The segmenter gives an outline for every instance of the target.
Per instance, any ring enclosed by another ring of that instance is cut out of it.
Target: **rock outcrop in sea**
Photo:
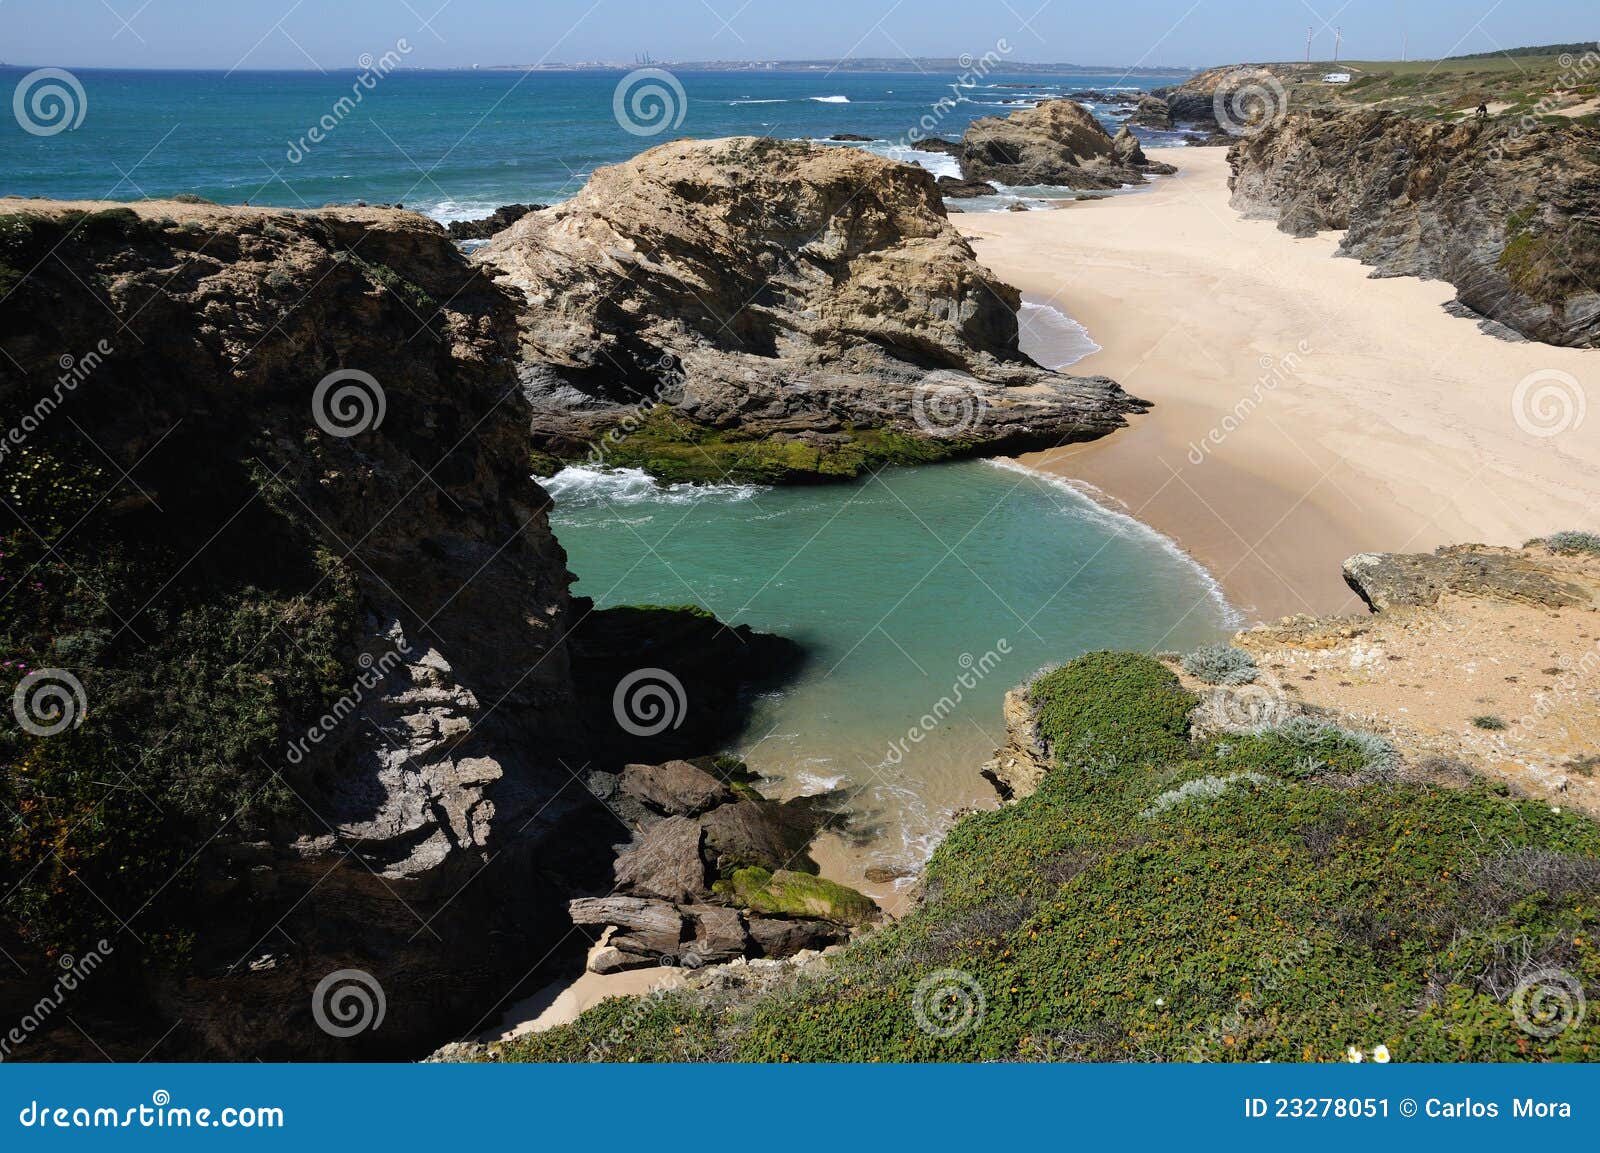
[[[1125,125],[1115,140],[1089,110],[1073,100],[1050,100],[1004,117],[987,117],[974,121],[963,134],[961,161],[966,179],[993,181],[1015,186],[1045,185],[1084,190],[1110,190],[1133,184],[1143,184],[1149,174],[1170,174],[1176,170],[1168,164],[1148,161]]]
[[[1374,267],[1377,275],[1445,279],[1456,287],[1459,306],[1534,340],[1577,347],[1600,347],[1600,227],[1593,210],[1600,197],[1600,129],[1581,124],[1524,123],[1508,120],[1443,122],[1378,111],[1286,115],[1237,140],[1231,151],[1233,206],[1247,215],[1277,220],[1282,230],[1302,237],[1325,229],[1346,229],[1339,251]]]
[[[519,372],[538,444],[553,457],[596,456],[677,478],[675,462],[689,469],[736,443],[760,445],[758,460],[729,460],[722,471],[762,480],[848,475],[876,461],[928,459],[981,451],[1017,450],[1099,437],[1146,407],[1106,378],[1070,376],[1041,369],[1018,349],[1019,294],[986,270],[948,219],[931,173],[857,150],[795,141],[737,138],[662,144],[624,164],[597,170],[581,193],[558,207],[525,217],[474,256],[521,300]]]

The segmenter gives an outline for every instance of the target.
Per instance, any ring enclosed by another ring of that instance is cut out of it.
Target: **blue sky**
[[[1315,58],[1331,57],[1334,27],[1343,27],[1345,58],[1397,58],[1406,32],[1412,58],[1600,37],[1596,0],[1097,0],[626,0],[139,0],[0,0],[0,59],[16,65],[353,69],[363,54],[380,56],[405,38],[408,66],[431,67],[537,62],[628,61],[642,51],[664,60],[982,54],[1006,38],[1014,60],[1092,64],[1207,65],[1226,61],[1300,59],[1309,27],[1316,28]]]

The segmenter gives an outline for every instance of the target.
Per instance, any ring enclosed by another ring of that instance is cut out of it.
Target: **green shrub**
[[[1600,555],[1600,534],[1581,531],[1561,531],[1542,538],[1542,543],[1553,552],[1565,554],[1576,554],[1583,553]]]
[[[1501,731],[1507,728],[1506,721],[1495,715],[1485,714],[1472,717],[1470,722],[1479,729],[1490,731]]]
[[[1187,743],[1190,713],[1198,701],[1182,689],[1175,675],[1153,658],[1135,653],[1100,652],[1087,655],[1037,679],[1030,688],[1030,699],[1038,712],[1038,730],[1062,756],[1087,752],[1119,759],[1143,760],[1180,755]]]
[[[1216,685],[1239,685],[1253,683],[1259,675],[1259,668],[1253,656],[1244,650],[1228,645],[1210,643],[1183,657],[1181,664],[1186,672],[1206,683]]]

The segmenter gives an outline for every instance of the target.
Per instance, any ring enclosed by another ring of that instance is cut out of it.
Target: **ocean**
[[[806,645],[812,658],[799,681],[764,699],[736,747],[780,797],[846,788],[849,820],[826,835],[816,854],[830,874],[891,900],[894,888],[864,880],[869,866],[908,873],[920,865],[962,808],[994,799],[978,770],[1004,739],[999,708],[1004,692],[1043,666],[1101,648],[1183,650],[1223,636],[1237,621],[1212,578],[1163,537],[1064,483],[1000,462],[968,462],[889,472],[856,484],[788,489],[730,486],[662,488],[640,473],[570,469],[548,483],[557,501],[553,521],[582,593],[601,603],[698,603],[727,621],[787,635]],[[818,140],[846,132],[871,138],[853,145],[955,174],[950,157],[903,148],[910,130],[936,118],[930,134],[956,138],[971,120],[1079,89],[1146,88],[1166,80],[1133,75],[993,76],[953,93],[947,75],[688,71],[654,92],[666,110],[663,131],[648,135],[651,93],[619,92],[620,72],[394,72],[363,88],[354,74],[85,71],[76,74],[84,118],[76,129],[39,136],[9,125],[0,134],[0,194],[128,200],[190,192],[222,202],[313,208],[332,202],[402,203],[444,221],[479,216],[506,202],[554,202],[573,194],[591,172],[671,137],[757,134]],[[1024,348],[1046,366],[1062,368],[1097,350],[1093,334],[1043,302],[1024,304]],[[965,211],[1049,196],[1051,189],[1005,189]],[[1148,147],[1182,142],[1178,134],[1140,133]],[[14,88],[24,73],[0,69],[0,82]]]
[[[642,76],[619,91],[624,74],[614,71],[383,71],[379,65],[363,73],[78,70],[73,73],[82,95],[64,88],[79,126],[41,137],[6,121],[0,129],[0,194],[125,200],[193,193],[222,202],[317,208],[331,202],[401,203],[442,220],[477,217],[509,202],[551,203],[573,195],[596,166],[619,162],[667,138],[748,135],[819,139],[846,132],[873,138],[865,147],[956,174],[951,158],[899,148],[914,129],[955,139],[972,119],[1014,111],[1024,101],[1085,89],[1141,89],[1171,82],[1171,78],[1116,74],[1057,76],[992,74],[952,90],[953,76],[911,73],[688,71],[674,77]],[[14,94],[27,71],[0,67],[0,86]],[[1140,133],[1149,145],[1180,141],[1178,134]]]

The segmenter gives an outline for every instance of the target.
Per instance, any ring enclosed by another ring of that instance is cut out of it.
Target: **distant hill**
[[[1585,42],[1524,47],[1480,53],[1459,55],[1445,58],[1451,60],[1474,60],[1504,57],[1531,57],[1554,56],[1565,54],[1577,55],[1597,49],[1595,41]]]

